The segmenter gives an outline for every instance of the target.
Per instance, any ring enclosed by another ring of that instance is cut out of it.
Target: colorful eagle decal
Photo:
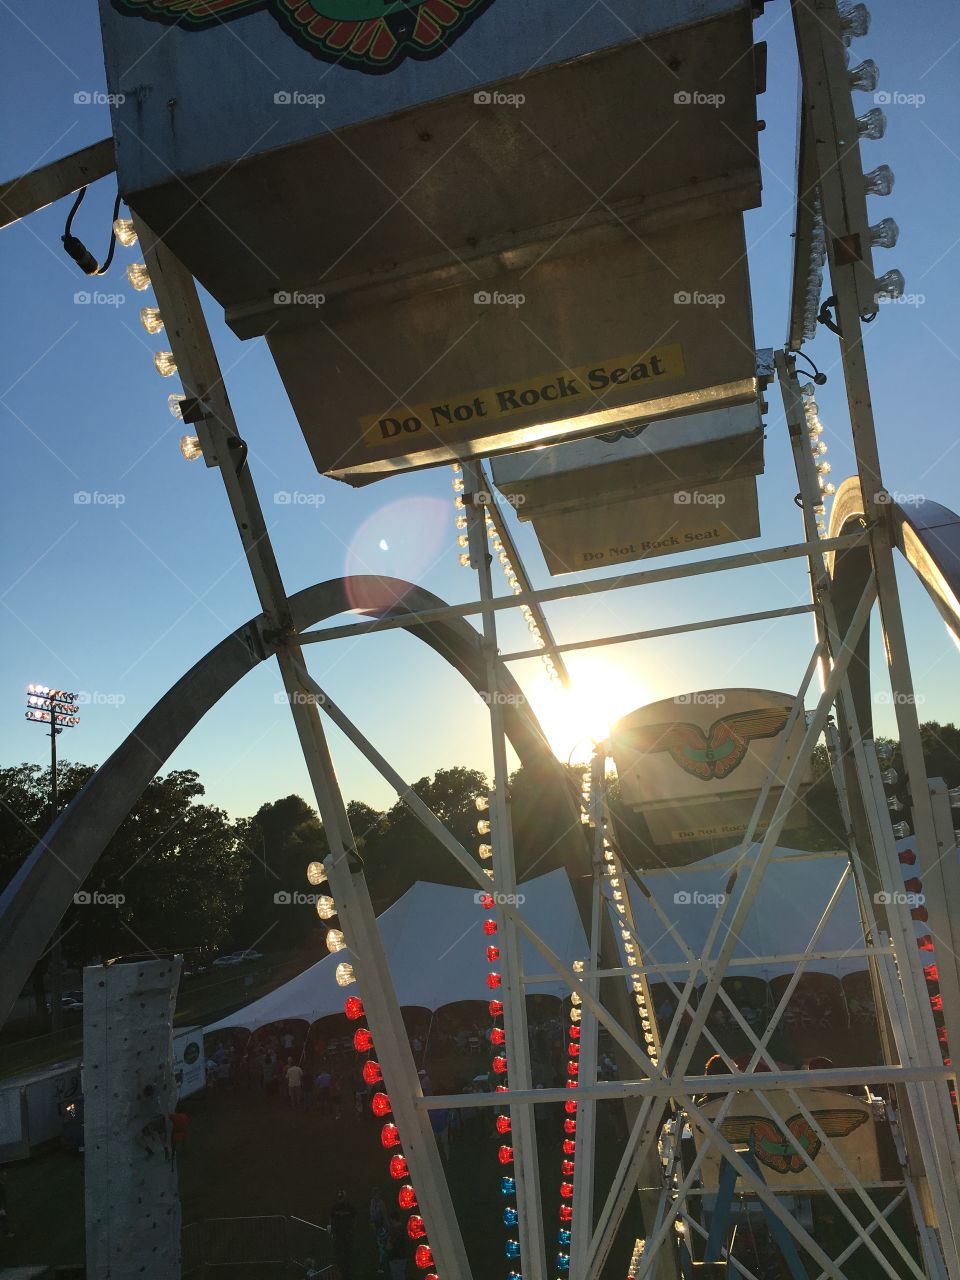
[[[265,9],[302,45],[324,61],[374,74],[391,71],[406,58],[427,59],[441,54],[491,5],[494,0],[111,0],[115,8],[125,14],[135,14],[189,30],[209,29]]]
[[[759,1162],[778,1174],[802,1173],[807,1167],[797,1148],[801,1147],[813,1161],[823,1146],[815,1132],[801,1114],[796,1113],[786,1123],[790,1138],[767,1117],[753,1116],[741,1116],[726,1120],[720,1126],[720,1134],[731,1143],[750,1143]],[[866,1113],[850,1108],[813,1112],[813,1117],[828,1138],[846,1137],[867,1121]]]
[[[784,729],[790,714],[790,707],[762,708],[734,713],[715,721],[706,733],[699,725],[686,722],[672,722],[628,728],[622,734],[623,743],[631,750],[644,753],[668,752],[676,764],[687,773],[703,781],[726,778],[740,765],[746,756],[749,743],[754,740],[775,737]]]

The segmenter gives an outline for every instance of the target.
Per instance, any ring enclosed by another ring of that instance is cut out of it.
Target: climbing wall
[[[173,1066],[172,1019],[182,960],[173,959],[90,967],[84,971],[84,1063],[86,1230],[87,1280],[172,1280],[180,1274],[180,1208],[168,1117],[175,1108],[177,1093]]]

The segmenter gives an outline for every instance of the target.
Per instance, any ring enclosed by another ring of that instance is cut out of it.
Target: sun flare
[[[553,750],[561,761],[575,764],[590,761],[594,742],[606,738],[613,724],[624,715],[651,699],[650,690],[633,672],[606,659],[583,657],[576,665],[570,661],[571,688],[565,689],[553,683],[545,673],[537,675],[527,686],[527,696]]]

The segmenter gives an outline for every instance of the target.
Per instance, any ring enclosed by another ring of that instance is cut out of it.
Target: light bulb
[[[117,240],[125,247],[131,247],[137,242],[138,238],[132,219],[118,218],[113,222],[113,230]]]
[[[851,91],[876,92],[879,82],[879,69],[876,63],[871,59],[867,59],[848,71],[848,81]]]
[[[871,140],[879,140],[884,137],[887,125],[887,119],[883,110],[878,107],[874,107],[856,119],[859,136]]]
[[[459,495],[464,492],[464,481],[460,478],[454,478],[452,482],[452,486],[455,493]]]
[[[882,298],[898,299],[903,296],[905,288],[905,280],[902,272],[894,268],[875,280],[875,288],[874,297],[876,301]]]
[[[573,1006],[578,1006],[582,1004],[582,999],[578,992],[575,991],[571,993],[571,1002]]]
[[[864,36],[868,33],[870,26],[870,12],[863,2],[839,6],[839,13],[845,42],[853,38],[859,38]]]
[[[831,483],[827,483],[822,486],[823,494],[827,496],[833,496],[836,491],[835,486]]]
[[[126,269],[126,274],[129,282],[134,289],[141,292],[147,289],[151,283],[149,274],[144,262],[129,264]]]
[[[184,435],[180,438],[179,445],[180,451],[185,460],[191,461],[202,457],[202,450],[198,436],[192,435]]]
[[[334,917],[337,913],[336,905],[332,897],[324,895],[320,895],[317,899],[316,904],[317,915],[323,920],[328,920]]]
[[[140,310],[140,319],[141,323],[148,333],[154,334],[159,333],[164,327],[163,319],[159,310],[157,307],[145,307]]]
[[[459,530],[465,530],[468,526],[468,518],[464,515],[457,515],[455,522],[455,527]]]
[[[336,966],[335,977],[337,984],[343,987],[351,984],[356,981],[355,973],[352,965],[346,962],[342,962]]]
[[[464,499],[460,496],[454,497],[454,505],[455,509],[460,510],[465,510],[465,504]]]
[[[884,786],[895,786],[899,780],[898,772],[895,769],[891,768],[883,771],[880,776]]]
[[[176,393],[171,393],[168,397],[168,407],[171,414],[177,421],[182,421],[183,417],[182,406],[186,399],[186,397]]]
[[[892,833],[896,839],[905,839],[911,835],[911,830],[908,822],[899,822],[892,825]]]
[[[812,453],[816,456],[820,456],[825,455],[828,451],[828,447],[826,443],[821,440],[819,440],[812,444],[811,449]]]
[[[869,228],[871,246],[891,249],[896,245],[899,237],[899,226],[893,218],[887,217]]]
[[[818,473],[823,475],[831,473],[832,468],[830,463],[826,461],[821,461],[816,464],[816,468]]]
[[[471,567],[470,555],[466,553],[461,553],[458,558],[460,566],[468,568]]]
[[[889,196],[895,184],[895,176],[889,165],[883,164],[864,174],[864,184],[865,194],[879,196]]]
[[[157,370],[163,377],[168,377],[173,375],[177,370],[177,366],[172,352],[168,351],[160,351],[154,354],[154,363]]]
[[[480,812],[485,812],[489,810],[489,798],[485,795],[479,795],[475,797],[474,803],[476,810]]]
[[[903,809],[903,803],[895,796],[887,798],[887,806],[890,813],[897,813]]]
[[[326,882],[327,876],[323,863],[319,861],[311,861],[306,868],[306,878],[311,885],[317,886]]]
[[[329,929],[325,939],[327,948],[330,953],[335,953],[346,948],[345,940],[343,932],[338,929]]]
[[[468,547],[469,543],[469,537],[465,534],[460,534],[457,538],[457,545],[462,548]]]
[[[491,859],[493,855],[492,846],[488,844],[480,844],[478,847],[478,855],[483,860],[487,860]]]
[[[462,469],[460,461],[455,461],[450,464],[452,471],[456,474],[462,474]]]
[[[488,819],[480,819],[476,825],[477,834],[484,835],[489,834],[491,830],[491,825]]]

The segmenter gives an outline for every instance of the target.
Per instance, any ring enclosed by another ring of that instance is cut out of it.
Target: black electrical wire
[[[831,308],[836,307],[836,296],[832,294],[822,305],[818,314],[818,322],[822,324],[838,336],[843,337],[840,328],[834,319],[831,313]]]
[[[86,194],[87,187],[82,187],[68,215],[63,235],[61,239],[65,250],[85,274],[90,276],[103,275],[108,271],[114,256],[117,242],[113,225],[119,214],[121,199],[119,192],[116,198],[111,223],[111,237],[107,254],[102,266],[93,256],[82,242],[72,234],[72,224],[76,213]]]
[[[798,349],[787,352],[795,359],[800,358],[805,360],[813,372],[813,380],[818,385],[824,385],[827,380],[827,375],[821,372],[811,358],[806,353]]]

